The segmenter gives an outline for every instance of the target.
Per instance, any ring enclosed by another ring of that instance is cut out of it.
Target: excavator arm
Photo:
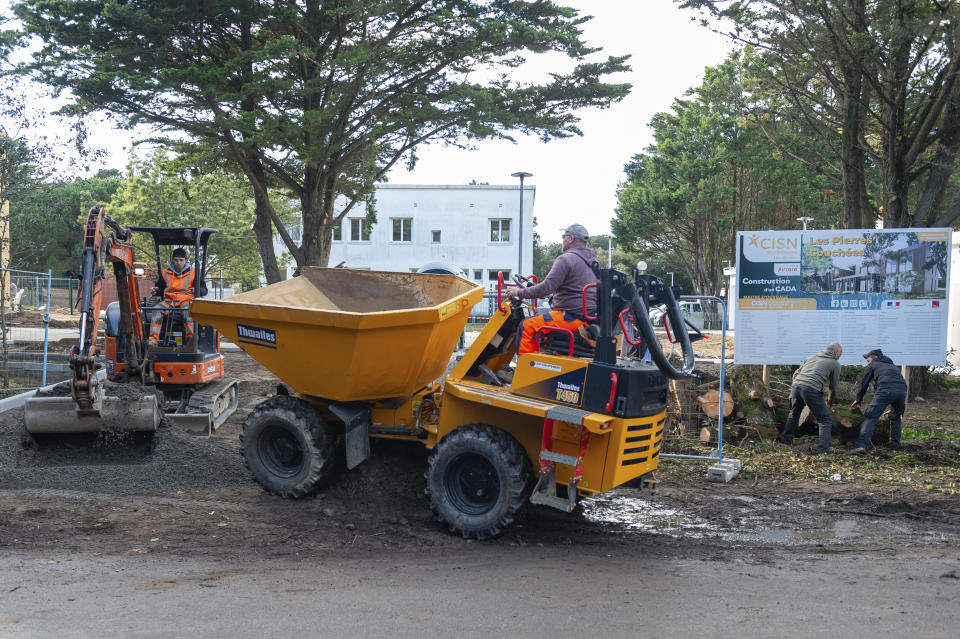
[[[133,272],[134,254],[130,231],[108,216],[102,207],[92,207],[89,212],[85,226],[81,259],[79,304],[80,318],[80,333],[78,343],[72,350],[70,364],[73,374],[71,381],[71,398],[53,397],[36,397],[28,400],[25,407],[25,420],[28,432],[33,433],[92,432],[106,429],[115,430],[155,431],[159,423],[160,414],[156,394],[130,400],[105,396],[103,385],[96,374],[97,338],[107,264],[112,263],[121,311],[120,330],[129,345],[125,352],[128,375],[139,377],[143,361],[142,342],[143,332],[140,308],[136,298],[136,280]]]

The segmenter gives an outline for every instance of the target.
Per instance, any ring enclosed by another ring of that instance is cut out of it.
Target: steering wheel
[[[513,277],[514,282],[516,283],[518,287],[524,288],[529,287],[536,285],[536,281],[529,277],[526,277],[516,273]]]

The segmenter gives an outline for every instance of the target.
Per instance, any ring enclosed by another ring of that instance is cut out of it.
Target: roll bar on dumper
[[[502,287],[497,311],[445,377],[444,372],[472,308],[482,297],[483,287],[457,276],[309,268],[298,277],[223,300],[196,300],[191,310],[196,320],[216,327],[282,380],[277,395],[258,405],[245,420],[241,437],[244,456],[256,480],[269,492],[296,499],[334,480],[344,462],[351,469],[368,457],[370,437],[420,441],[431,450],[426,477],[431,508],[438,519],[464,537],[482,539],[498,535],[529,502],[572,511],[579,497],[602,493],[626,482],[650,476],[657,466],[666,417],[667,379],[694,376],[694,362],[690,334],[679,331],[684,363],[676,368],[662,352],[648,316],[648,303],[665,303],[674,326],[684,326],[675,293],[658,278],[597,267],[598,335],[592,358],[546,352],[524,353],[518,357],[512,383],[504,383],[493,373],[513,361],[520,324],[533,309],[516,299],[504,304]],[[614,327],[631,317],[632,344],[643,341],[654,363],[618,354]]]

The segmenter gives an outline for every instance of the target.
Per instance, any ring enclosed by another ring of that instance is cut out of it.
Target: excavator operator
[[[196,274],[193,265],[189,263],[187,251],[183,248],[179,247],[173,250],[171,264],[163,270],[152,292],[156,296],[164,296],[159,306],[181,309],[184,327],[184,343],[188,343],[192,340],[194,333],[194,322],[188,311],[189,304],[194,298],[194,286]],[[158,346],[163,317],[170,312],[158,310],[151,315],[149,342],[151,346]],[[202,278],[199,283],[199,289],[201,298],[207,294],[207,289]]]

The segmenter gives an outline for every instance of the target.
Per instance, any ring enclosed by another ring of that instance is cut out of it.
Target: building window
[[[350,218],[351,228],[351,235],[350,237],[351,241],[370,241],[370,235],[366,227],[365,218]]]
[[[441,241],[441,231],[439,230],[433,230],[432,233],[432,242],[438,245]]]
[[[412,218],[392,218],[393,232],[393,242],[410,242],[411,238]]]
[[[490,219],[490,242],[495,243],[506,243],[510,242],[510,219]]]
[[[498,282],[498,273],[503,272],[503,277],[505,282],[509,281],[511,277],[511,273],[510,269],[492,269],[488,271],[490,281],[494,282]]]
[[[333,227],[332,238],[333,241],[342,241],[342,224],[338,223]]]
[[[481,269],[477,269],[473,270],[473,279],[477,281],[482,281],[483,277],[483,270]]]

